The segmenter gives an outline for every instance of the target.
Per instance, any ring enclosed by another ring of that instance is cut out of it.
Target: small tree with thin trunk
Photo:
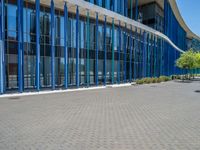
[[[200,52],[199,50],[196,54],[196,65],[197,73],[200,73],[199,70],[200,72]]]
[[[200,69],[200,52],[196,53],[196,68],[199,69]]]
[[[185,52],[186,53],[181,54],[180,58],[176,61],[176,66],[183,69],[191,70],[196,68],[197,66],[196,58],[196,54],[194,53],[192,49],[189,50]],[[190,80],[190,75],[189,78]]]

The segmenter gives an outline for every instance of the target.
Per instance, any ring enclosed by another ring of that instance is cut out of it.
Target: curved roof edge
[[[65,1],[68,5],[68,11],[74,13],[76,13],[76,6],[79,6],[81,10],[80,12],[79,10],[80,15],[86,15],[86,11],[90,11],[90,13],[91,17],[95,18],[97,12],[99,14],[99,18],[100,20],[104,20],[105,16],[107,16],[107,22],[113,23],[112,22],[112,20],[116,20],[113,22],[117,21],[117,25],[119,20],[120,21],[122,26],[126,26],[126,24],[128,25],[127,28],[131,27],[129,26],[133,26],[141,29],[160,37],[170,44],[176,50],[182,53],[185,53],[185,51],[176,46],[166,35],[152,28],[141,23],[126,17],[121,15],[117,13],[104,8],[98,6],[88,2],[81,0],[56,0],[55,3],[56,7],[60,9],[63,9],[63,5]],[[49,6],[51,0],[41,0],[41,2],[44,6],[45,5]],[[31,0],[29,1],[35,2],[35,0]]]
[[[106,9],[85,1],[77,0],[64,0],[64,2],[68,2],[66,3],[76,6],[80,6],[80,7],[95,13],[98,13],[99,15],[99,20],[102,17],[106,16],[115,20],[121,21],[121,23],[124,23],[141,29],[158,36],[162,38],[178,51],[182,53],[186,52],[185,51],[176,46],[166,35],[154,29],[143,24],[126,17],[116,13],[116,12],[111,11]],[[60,3],[63,4],[63,1]],[[81,14],[81,11],[80,12]]]
[[[200,37],[191,31],[187,25],[186,24],[180,13],[179,9],[177,5],[176,0],[169,0],[170,5],[172,9],[172,12],[173,10],[175,16],[182,28],[186,31],[187,35],[187,37],[191,39],[194,38],[199,40],[200,42]]]

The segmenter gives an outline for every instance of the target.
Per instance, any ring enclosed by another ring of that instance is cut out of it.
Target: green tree
[[[200,52],[199,52],[197,53],[196,54],[196,69],[200,69]]]
[[[189,50],[186,52],[182,54],[181,54],[180,58],[176,61],[176,66],[183,69],[194,69],[196,66],[196,58],[195,54],[191,48],[190,50]]]
[[[181,54],[180,58],[176,61],[176,66],[180,68],[189,70],[192,75],[191,70],[197,68],[197,60],[196,62],[197,58],[196,53],[194,53],[192,49],[189,50],[185,52],[186,53]],[[190,79],[190,76],[189,77]]]

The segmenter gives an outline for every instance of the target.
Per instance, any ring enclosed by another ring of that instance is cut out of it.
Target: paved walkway
[[[72,92],[37,96],[2,98],[0,100],[0,150],[65,150],[200,150],[200,93],[196,90],[200,90],[200,81],[188,83],[171,82],[158,84],[101,89],[97,90]]]

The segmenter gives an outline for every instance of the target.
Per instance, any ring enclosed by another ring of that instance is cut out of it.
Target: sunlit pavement
[[[147,85],[121,87],[115,88],[108,88],[95,90],[48,94],[48,95],[29,96],[5,98],[0,98],[0,150],[31,150],[97,150],[191,150],[200,150],[200,81],[184,82],[171,82]]]

